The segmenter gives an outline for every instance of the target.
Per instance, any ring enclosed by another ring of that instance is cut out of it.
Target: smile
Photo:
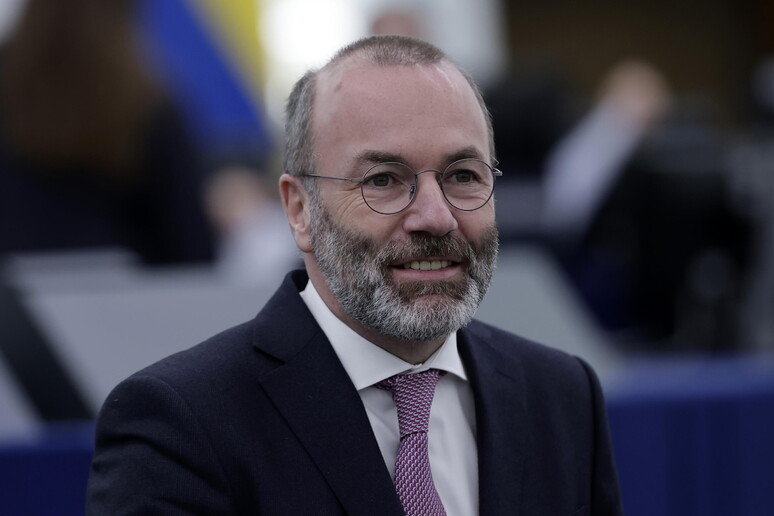
[[[450,266],[453,262],[446,260],[436,260],[428,261],[422,260],[424,261],[413,261],[405,263],[402,266],[403,269],[419,270],[428,271],[428,270],[433,271],[442,269]]]

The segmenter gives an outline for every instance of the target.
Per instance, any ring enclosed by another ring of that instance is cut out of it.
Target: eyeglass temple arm
[[[361,183],[365,180],[362,178],[348,178],[344,177],[330,176],[314,174],[303,174],[308,177],[325,178],[330,179],[341,180],[356,183]]]

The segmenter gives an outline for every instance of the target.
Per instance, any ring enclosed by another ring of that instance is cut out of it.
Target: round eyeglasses
[[[480,160],[473,158],[468,158],[453,162],[443,170],[429,169],[417,172],[405,164],[394,162],[379,163],[368,169],[361,178],[351,178],[313,174],[304,174],[308,177],[342,180],[360,184],[361,192],[365,203],[375,212],[388,215],[397,213],[407,208],[416,196],[418,185],[418,176],[428,172],[436,173],[439,186],[447,202],[455,208],[464,211],[474,211],[484,206],[493,195],[495,177],[503,175],[501,171]]]

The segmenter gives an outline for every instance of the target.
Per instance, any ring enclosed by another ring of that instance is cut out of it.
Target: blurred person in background
[[[598,94],[585,110],[564,76],[548,65],[517,67],[489,92],[498,143],[508,168],[498,205],[505,243],[527,241],[545,245],[560,265],[570,283],[604,330],[623,347],[642,350],[728,349],[738,346],[738,306],[744,284],[746,227],[729,205],[723,146],[703,113],[673,95],[667,79],[655,65],[644,60],[626,59],[610,68],[601,82]]]
[[[546,219],[552,248],[588,305],[620,344],[638,351],[728,350],[739,347],[739,309],[747,266],[748,229],[730,204],[725,150],[728,142],[712,121],[706,107],[671,93],[666,77],[651,63],[629,61],[612,68],[603,82],[599,105],[563,142],[549,161],[548,207],[554,214]],[[576,146],[576,159],[568,159]],[[571,172],[582,177],[572,179]]]
[[[376,13],[376,14],[370,22],[368,32],[372,35],[397,35],[418,38],[427,38],[424,20],[418,11],[411,9],[408,5],[388,7]]]
[[[147,265],[208,261],[212,259],[212,235],[202,207],[200,166],[175,107],[155,79],[140,50],[134,23],[133,1],[128,0],[27,0],[21,18],[0,53],[0,254],[118,248],[132,251]]]
[[[286,220],[276,188],[276,177],[257,166],[244,162],[235,162],[218,166],[206,184],[205,198],[208,217],[213,223],[217,237],[215,271],[225,279],[239,285],[247,285],[275,287],[277,282],[289,271],[302,265],[299,252],[286,226]]]

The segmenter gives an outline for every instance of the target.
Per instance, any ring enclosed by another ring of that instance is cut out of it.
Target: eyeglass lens
[[[365,202],[375,211],[386,214],[395,213],[405,208],[411,201],[416,191],[417,180],[414,171],[408,166],[398,163],[382,163],[371,168],[366,173],[361,184],[362,192]],[[471,211],[482,207],[490,199],[494,185],[494,175],[492,169],[484,162],[474,159],[465,159],[454,162],[440,174],[439,183],[446,199],[453,206],[461,210]]]

